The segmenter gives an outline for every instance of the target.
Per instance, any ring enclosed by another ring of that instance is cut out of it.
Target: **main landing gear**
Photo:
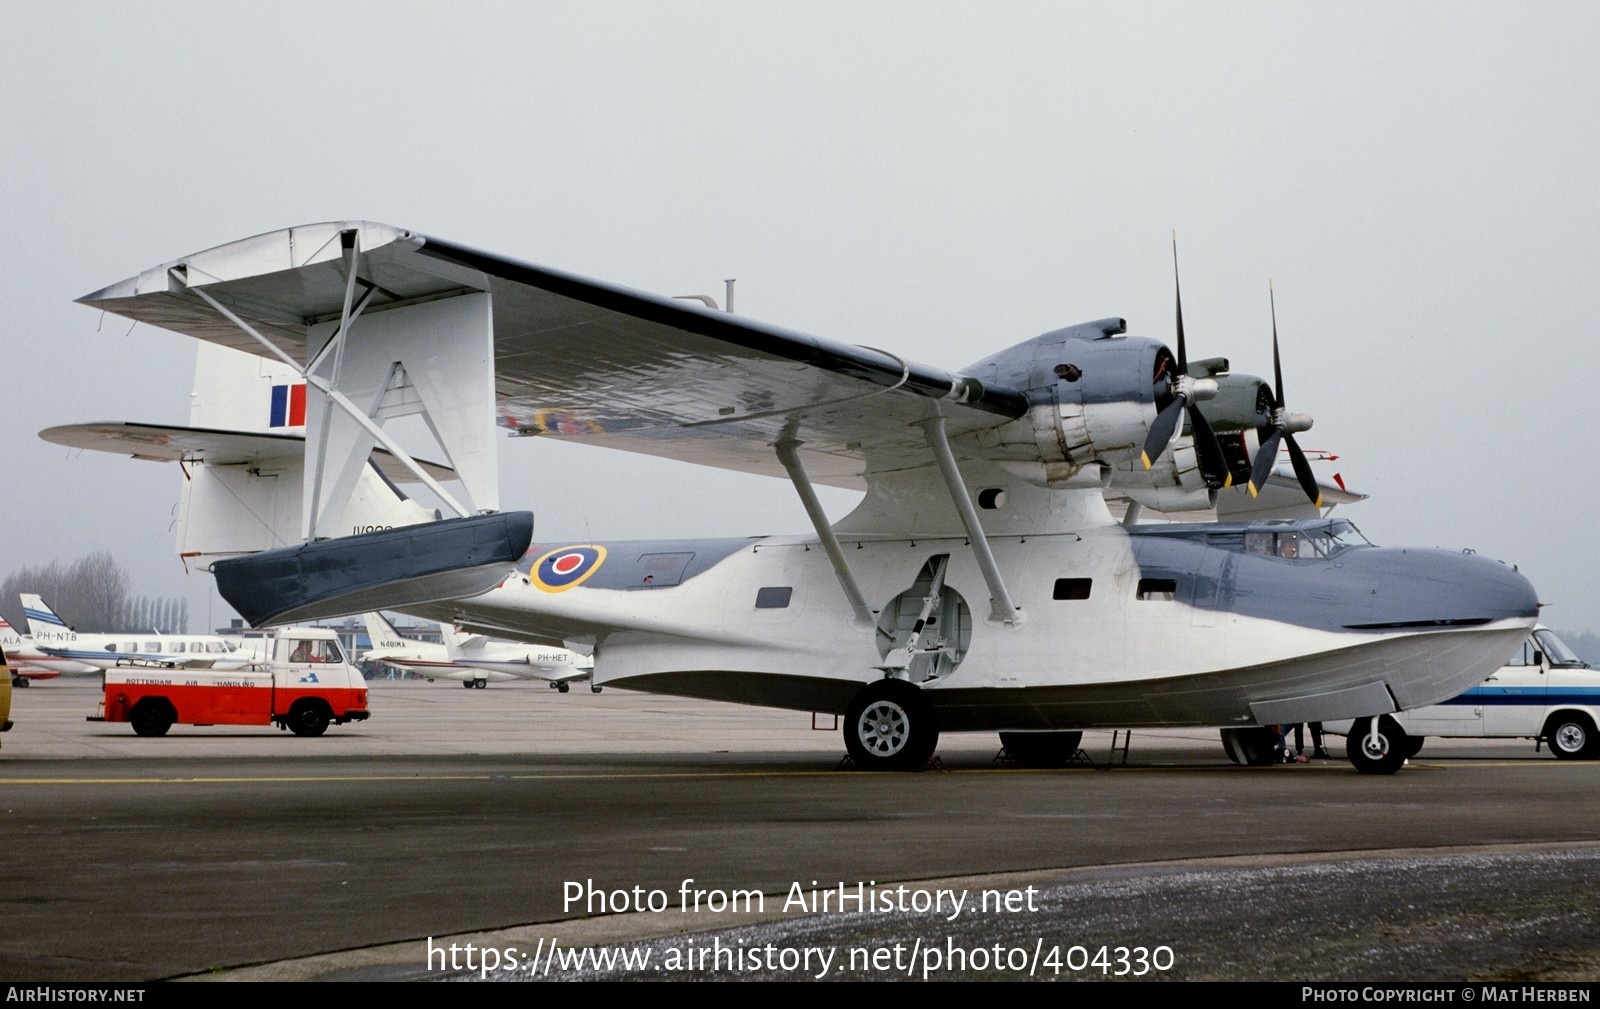
[[[935,709],[919,688],[903,680],[883,679],[869,684],[858,692],[847,707],[844,722],[845,745],[856,767],[866,770],[919,770],[926,766],[937,745],[939,733]]]

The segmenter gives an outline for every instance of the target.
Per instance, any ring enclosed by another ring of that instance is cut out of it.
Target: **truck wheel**
[[[136,734],[143,737],[155,737],[164,735],[175,721],[176,714],[170,703],[164,698],[145,698],[136,703],[129,715],[129,721]]]
[[[331,720],[331,713],[327,705],[319,700],[302,700],[296,702],[291,708],[285,721],[292,732],[299,736],[320,736],[325,732]]]
[[[1411,740],[1391,718],[1384,717],[1379,720],[1376,744],[1372,739],[1371,718],[1358,719],[1354,722],[1347,737],[1347,756],[1358,771],[1369,774],[1394,774],[1406,762]]]
[[[1551,717],[1546,726],[1545,734],[1551,750],[1560,759],[1593,759],[1600,755],[1600,741],[1596,737],[1595,727],[1587,716],[1579,712],[1561,712]]]

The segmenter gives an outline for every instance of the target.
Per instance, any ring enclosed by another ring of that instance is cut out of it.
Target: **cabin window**
[[[788,608],[792,595],[792,586],[782,586],[780,587],[764,587],[759,589],[756,597],[755,608],[760,609],[769,609]]]
[[[162,644],[158,641],[153,642],[146,642],[145,651],[151,653],[160,653],[162,650]]]
[[[109,653],[114,653],[117,651],[117,647],[115,643],[109,643],[104,646],[104,649]]]
[[[1136,598],[1140,600],[1167,601],[1172,601],[1176,599],[1177,585],[1174,579],[1144,578],[1138,582]]]
[[[1085,600],[1090,598],[1092,579],[1088,578],[1059,578],[1055,580],[1052,598],[1056,600]]]
[[[180,641],[171,643],[170,652],[173,654],[180,654],[185,653],[186,649],[185,643]]]

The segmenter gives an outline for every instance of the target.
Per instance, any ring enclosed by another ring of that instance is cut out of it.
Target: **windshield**
[[[1249,530],[1244,536],[1245,552],[1294,560],[1325,559],[1350,548],[1372,546],[1353,524],[1342,519],[1317,528],[1309,529]]]
[[[1552,630],[1540,629],[1535,632],[1534,637],[1553,667],[1589,668],[1588,663],[1579,658]]]

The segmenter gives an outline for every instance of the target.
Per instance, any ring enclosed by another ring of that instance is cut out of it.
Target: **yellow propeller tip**
[[[1147,472],[1152,468],[1152,462],[1147,453],[1143,452],[1141,454],[1141,459]]]
[[[1258,496],[1258,489],[1253,480],[1249,485],[1249,490],[1252,500]]]

